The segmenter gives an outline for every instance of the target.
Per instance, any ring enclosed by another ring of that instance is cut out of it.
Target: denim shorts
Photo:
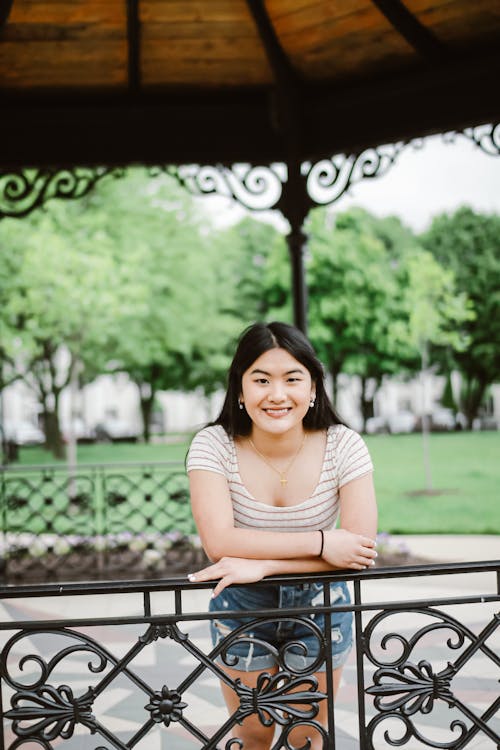
[[[209,611],[219,613],[219,617],[210,621],[211,636],[214,646],[223,645],[216,659],[218,664],[242,671],[263,671],[272,667],[298,674],[326,671],[325,655],[326,639],[324,613],[291,614],[281,617],[262,617],[257,621],[251,617],[234,618],[221,616],[222,611],[249,611],[253,610],[320,606],[324,606],[323,583],[293,585],[232,586],[225,589],[210,602]],[[352,611],[333,611],[331,615],[331,638],[332,668],[338,668],[345,663],[352,645]],[[344,605],[351,601],[346,582],[341,581],[330,584],[331,604]]]

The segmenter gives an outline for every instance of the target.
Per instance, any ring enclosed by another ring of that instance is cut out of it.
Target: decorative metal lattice
[[[70,473],[65,467],[49,467],[42,469],[5,469],[0,471],[0,513],[2,518],[0,548],[4,579],[10,582],[76,580],[90,570],[95,578],[110,577],[158,576],[172,571],[185,572],[188,566],[204,563],[205,557],[194,536],[196,531],[190,508],[187,477],[182,465],[162,464],[149,464],[124,467],[82,466]]]
[[[286,165],[278,163],[267,165],[234,164],[230,167],[222,165],[160,165],[150,168],[151,175],[167,172],[193,195],[217,195],[229,197],[246,208],[255,211],[285,208],[287,173]],[[52,198],[77,199],[91,191],[97,182],[108,175],[119,177],[124,174],[124,169],[101,167],[90,168],[75,167],[59,170],[26,169],[7,173],[0,173],[0,216],[23,217]],[[420,146],[424,141],[418,139],[408,142],[400,142],[367,149],[358,154],[339,154],[315,163],[303,162],[300,171],[305,202],[308,207],[330,204],[336,201],[353,186],[364,180],[383,176],[396,162],[403,149],[408,146]],[[485,153],[494,156],[500,155],[500,123],[482,125],[460,131],[451,131],[443,135],[444,142],[452,142],[458,137],[467,138]]]
[[[51,199],[78,199],[89,193],[100,180],[109,175],[119,177],[124,174],[124,170],[116,168],[100,167],[74,167],[63,169],[26,169],[13,172],[0,173],[0,217],[13,217],[18,218],[26,216],[36,208],[41,206]]]
[[[496,123],[464,129],[463,131],[451,131],[443,136],[444,140],[448,142],[453,142],[459,137],[465,138],[473,143],[486,154],[492,156],[500,156],[500,123]]]
[[[332,665],[328,633],[337,604],[330,604],[329,591],[339,577],[338,573],[321,576],[322,600],[316,611],[325,617],[325,628],[316,625],[310,606],[231,613],[231,617],[241,618],[244,623],[210,647],[206,624],[226,616],[228,612],[207,612],[201,598],[192,598],[193,589],[205,586],[172,579],[159,582],[142,582],[124,589],[117,584],[103,583],[90,586],[39,587],[29,595],[37,597],[81,597],[80,605],[69,608],[75,615],[54,621],[43,601],[44,619],[23,621],[21,611],[9,609],[9,598],[23,601],[23,589],[2,589],[0,598],[10,617],[0,623],[0,680],[3,724],[0,744],[8,750],[35,745],[50,750],[79,734],[79,748],[130,750],[154,732],[161,732],[165,746],[181,736],[207,750],[242,748],[238,727],[251,715],[264,727],[275,728],[273,750],[294,750],[293,731],[299,729],[319,740],[322,747],[333,747],[339,696],[333,701],[333,679],[326,679],[326,693],[318,689],[317,670],[324,664],[330,676]],[[432,566],[420,566],[408,572],[397,568],[344,575],[355,583],[355,605],[340,605],[339,610],[357,609],[355,677],[348,702],[353,723],[358,710],[358,746],[364,750],[379,750],[383,747],[415,747],[415,740],[424,747],[455,749],[499,744],[497,677],[500,661],[494,642],[500,619],[493,609],[500,596],[497,590],[458,597],[452,583],[449,597],[441,591],[424,605],[419,601],[386,602],[377,598],[377,585],[417,575],[420,581],[436,573]],[[299,668],[287,659],[289,647],[301,648],[300,641],[280,647],[251,636],[257,627],[282,624],[308,623],[317,645],[301,643],[305,655],[311,649],[309,665]],[[261,674],[253,688],[227,670],[239,659],[230,648],[253,642],[275,657],[275,669]],[[461,590],[467,574],[490,572],[493,582],[500,569],[493,562],[439,565],[439,574],[460,576]],[[236,709],[228,715],[224,709],[218,685],[221,680],[234,693]],[[318,584],[318,578],[290,576],[264,585]],[[474,629],[450,614],[463,606],[474,612]],[[85,607],[87,595],[101,597],[106,614],[94,603],[90,618]],[[319,706],[326,700],[329,708],[326,726],[318,721]],[[116,722],[105,709],[118,699],[120,707]],[[120,615],[108,604],[114,594],[121,595]],[[369,583],[369,603],[364,603],[360,592],[365,583]],[[201,704],[216,700],[210,711],[197,711]],[[171,595],[171,604],[153,597]],[[29,601],[30,612],[36,611],[36,598]],[[472,688],[470,674],[481,684]],[[137,611],[138,593],[144,605]],[[357,685],[358,706],[353,697]],[[127,716],[125,733],[122,719]]]
[[[90,636],[70,627],[56,628],[45,625],[17,633],[9,639],[2,651],[0,667],[3,684],[11,691],[10,708],[2,716],[11,722],[12,730],[17,739],[10,748],[20,747],[24,742],[36,742],[48,750],[53,748],[51,742],[71,739],[79,724],[117,748],[132,748],[159,723],[166,729],[177,722],[205,748],[216,748],[230,730],[252,714],[256,714],[264,726],[281,725],[284,729],[282,742],[276,747],[289,747],[286,741],[291,730],[305,724],[327,739],[326,731],[314,718],[318,712],[318,703],[327,696],[318,691],[316,679],[308,669],[301,672],[281,671],[275,674],[262,672],[255,688],[249,688],[238,679],[230,679],[216,660],[225,643],[206,654],[187,633],[181,631],[172,617],[162,623],[149,626],[121,658]],[[207,679],[207,673],[216,676],[231,686],[239,700],[239,708],[210,737],[189,711],[190,705],[186,695],[196,682]],[[142,678],[136,661],[143,651],[160,640],[176,642],[197,664],[180,683],[170,687],[165,684],[159,689]],[[134,693],[135,719],[139,727],[127,744],[111,729],[97,718],[95,706],[103,692],[119,680]],[[65,669],[65,660],[72,664],[82,653],[87,661],[88,679],[95,682],[80,694],[68,684],[57,685],[57,673]],[[50,635],[53,652],[48,655],[46,646],[43,656],[29,651],[33,644]],[[225,749],[242,745],[235,738],[225,743]],[[69,645],[60,647],[65,640]]]
[[[285,201],[285,186],[287,182],[287,169],[285,164],[272,164],[268,166],[253,166],[249,164],[236,164],[229,167],[221,165],[212,166],[186,165],[178,168],[166,167],[166,171],[172,175],[193,195],[202,195],[213,194],[229,197],[246,208],[255,211],[275,209],[283,210]],[[309,207],[319,204],[325,205],[335,202],[354,185],[364,179],[383,176],[394,163],[406,144],[402,142],[365,150],[357,155],[340,154],[314,163],[304,161],[300,170],[304,196]]]
[[[389,726],[383,734],[387,745],[393,747],[402,745],[414,739],[429,747],[450,748],[462,748],[479,736],[498,742],[499,734],[491,722],[500,708],[500,696],[493,699],[488,707],[480,712],[466,703],[461,695],[464,686],[453,688],[462,670],[466,673],[472,659],[479,654],[485,657],[484,671],[500,669],[500,656],[489,644],[500,624],[500,614],[495,614],[478,635],[448,613],[430,607],[413,609],[412,616],[415,627],[420,619],[430,621],[408,637],[391,631],[382,637],[382,650],[386,652],[391,641],[396,641],[402,652],[392,659],[376,656],[374,647],[375,635],[378,628],[384,629],[394,612],[381,612],[372,619],[365,631],[366,655],[377,668],[373,675],[373,685],[367,688],[366,693],[374,697],[374,705],[379,713],[368,722],[367,731],[370,748],[376,748],[375,735],[379,726]],[[430,658],[411,659],[425,638],[428,643],[445,642],[449,651],[460,652],[455,659],[439,656],[435,665]],[[439,711],[439,705],[447,704],[448,716],[443,716],[439,724],[442,735],[449,729],[449,738],[441,737],[439,742],[428,735],[429,727],[419,725],[423,717]]]

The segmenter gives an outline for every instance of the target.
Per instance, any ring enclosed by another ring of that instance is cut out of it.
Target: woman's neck
[[[303,443],[305,435],[305,431],[302,425],[298,425],[297,427],[280,434],[270,433],[259,429],[254,426],[249,437],[257,450],[263,454],[270,457],[287,457],[292,454],[296,453]]]

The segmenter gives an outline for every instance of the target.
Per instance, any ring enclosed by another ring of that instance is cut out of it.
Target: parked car
[[[430,429],[433,431],[454,431],[457,427],[457,421],[454,413],[450,408],[439,407],[432,412],[430,416]]]
[[[365,430],[367,434],[385,434],[389,432],[386,417],[377,416],[375,417],[371,417],[366,420]]]
[[[94,431],[97,441],[115,442],[137,442],[140,436],[139,432],[136,428],[125,421],[117,418],[108,418],[95,425]]]
[[[4,422],[3,428],[6,441],[19,445],[29,446],[32,445],[41,445],[45,443],[45,436],[42,430],[34,424],[28,420],[23,420],[18,422],[14,422],[8,421]]]
[[[414,414],[408,411],[403,411],[387,416],[379,416],[368,419],[366,423],[366,432],[369,434],[378,434],[387,433],[396,434],[413,432],[416,426],[417,420]]]
[[[96,438],[95,430],[86,426],[84,422],[81,418],[75,418],[72,423],[73,424],[67,423],[63,424],[61,429],[65,441],[68,442],[70,436],[71,426],[75,438],[78,443],[91,443],[95,442]]]
[[[413,432],[415,429],[417,420],[415,415],[409,411],[400,411],[388,417],[387,419],[389,432],[392,434],[409,433]]]

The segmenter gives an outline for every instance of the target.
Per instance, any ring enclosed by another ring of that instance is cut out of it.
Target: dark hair
[[[223,426],[229,436],[248,435],[251,431],[252,422],[245,409],[239,408],[243,374],[261,354],[274,348],[282,348],[307,368],[315,385],[316,394],[314,407],[309,409],[303,420],[304,428],[314,430],[325,429],[334,424],[342,424],[326,393],[323,368],[310,342],[298,328],[282,322],[272,322],[270,323],[256,323],[247,328],[241,336],[229,370],[226,395],[219,417],[210,424]]]

